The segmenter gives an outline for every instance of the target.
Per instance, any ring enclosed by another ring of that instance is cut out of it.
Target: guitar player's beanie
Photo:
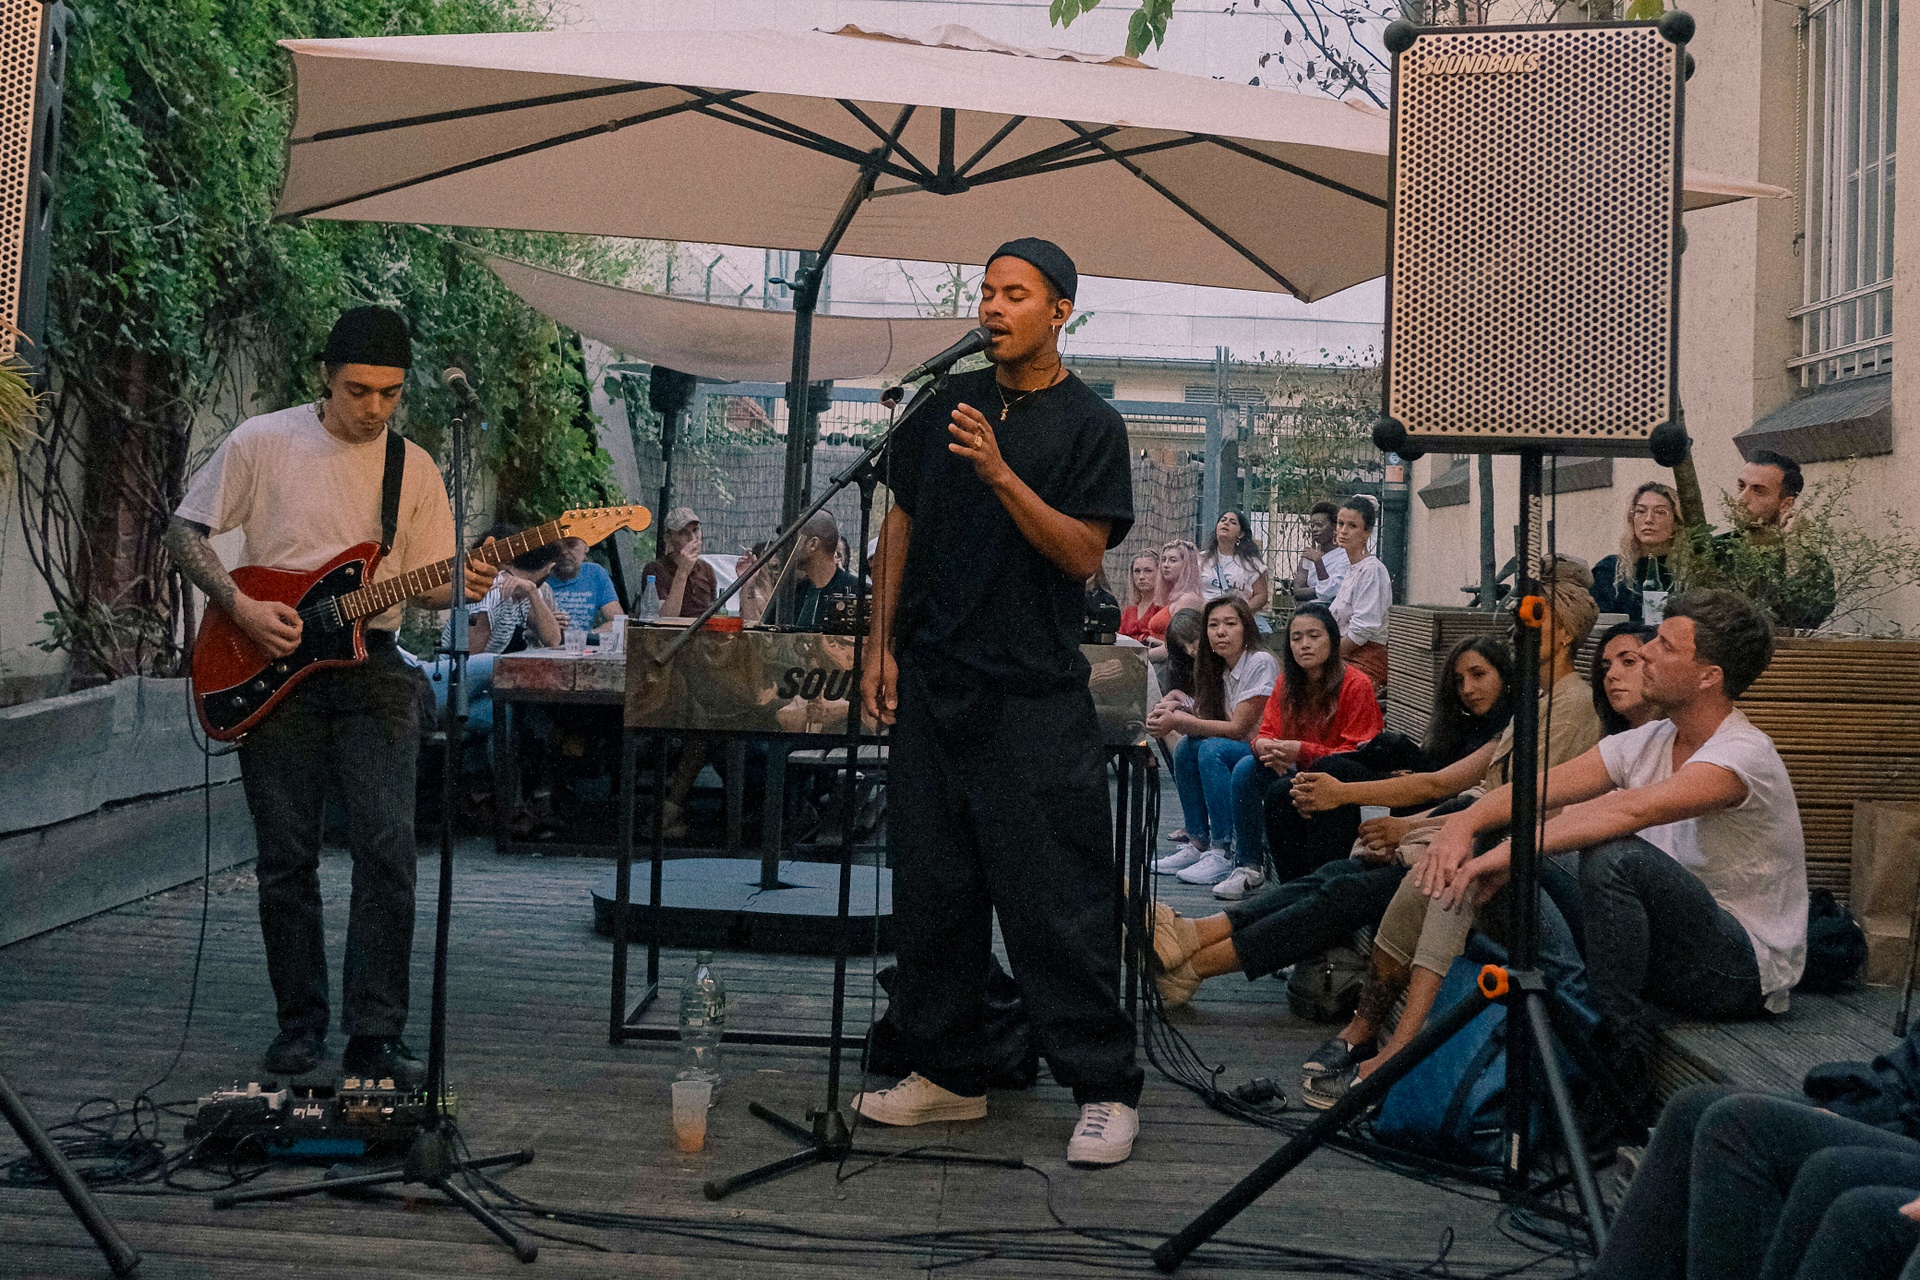
[[[374,306],[362,306],[343,313],[333,326],[320,359],[329,364],[361,364],[406,370],[412,366],[410,334],[402,317],[390,309]]]

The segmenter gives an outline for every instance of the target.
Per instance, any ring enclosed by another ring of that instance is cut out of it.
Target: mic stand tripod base
[[[369,1173],[325,1177],[321,1181],[252,1191],[223,1193],[213,1197],[213,1208],[224,1209],[241,1204],[287,1200],[319,1193],[342,1193],[403,1184],[428,1186],[468,1213],[512,1249],[519,1262],[530,1263],[537,1259],[538,1247],[534,1240],[518,1231],[454,1180],[455,1176],[479,1169],[522,1166],[535,1158],[531,1149],[484,1157],[462,1159],[455,1157],[451,1134],[444,1128],[425,1129],[418,1135],[400,1167]]]
[[[808,1112],[811,1128],[801,1125],[758,1102],[749,1102],[750,1113],[803,1145],[794,1153],[732,1177],[704,1182],[703,1193],[709,1201],[717,1201],[735,1192],[814,1165],[839,1163],[847,1158],[901,1160],[969,1164],[1017,1170],[1024,1167],[1024,1159],[939,1150],[886,1151],[856,1145],[839,1110]]]

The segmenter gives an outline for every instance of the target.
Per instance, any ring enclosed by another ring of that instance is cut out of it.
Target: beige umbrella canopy
[[[836,32],[550,32],[286,41],[296,64],[298,109],[279,215],[534,229],[976,263],[1011,235],[1042,235],[1065,245],[1085,274],[1279,291],[1310,302],[1384,273],[1388,118],[1374,108],[1156,70],[1132,60],[1015,49],[952,26],[922,42],[846,28]],[[1690,208],[1776,192],[1757,183],[1690,177]]]
[[[481,257],[505,285],[537,311],[626,355],[696,376],[721,381],[781,381],[788,376],[794,332],[794,313],[676,299],[585,280],[488,253]],[[824,380],[858,379],[898,373],[949,345],[975,324],[973,317],[914,319],[819,316],[813,320],[811,377]]]

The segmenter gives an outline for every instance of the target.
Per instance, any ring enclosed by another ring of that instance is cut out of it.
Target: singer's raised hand
[[[984,415],[972,406],[962,403],[952,412],[949,430],[953,438],[949,445],[950,451],[970,461],[980,479],[991,487],[997,487],[1013,474],[1001,454],[993,428]]]

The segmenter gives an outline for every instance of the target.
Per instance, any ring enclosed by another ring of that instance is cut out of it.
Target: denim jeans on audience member
[[[489,768],[493,722],[492,677],[497,654],[482,653],[469,655],[466,665],[465,685],[467,706],[466,742],[463,746],[463,769],[469,773],[482,773]],[[428,676],[438,710],[444,715],[448,692],[448,675],[451,665],[450,657],[442,656],[430,663],[420,664]]]
[[[1249,744],[1236,739],[1183,737],[1174,749],[1174,774],[1188,838],[1231,859],[1235,846],[1235,835],[1232,779],[1234,766],[1252,754]]]
[[[1265,802],[1267,794],[1277,783],[1290,783],[1296,772],[1292,769],[1277,772],[1263,764],[1250,753],[1233,766],[1231,780],[1236,840],[1235,853],[1237,865],[1259,869],[1266,864]]]
[[[1598,1280],[1779,1280],[1807,1273],[1798,1264],[1814,1257],[1808,1243],[1822,1178],[1829,1189],[1837,1167],[1824,1163],[1806,1169],[1816,1154],[1831,1148],[1869,1148],[1883,1159],[1920,1157],[1920,1144],[1910,1138],[1839,1117],[1785,1096],[1735,1092],[1719,1086],[1693,1086],[1670,1099],[1613,1224],[1607,1245],[1589,1275]],[[1828,1271],[1847,1280],[1875,1280],[1869,1273]],[[1798,1184],[1802,1173],[1810,1174],[1806,1188]]]
[[[1765,1009],[1752,942],[1738,920],[1716,902],[1704,884],[1667,854],[1638,836],[1607,841],[1580,854],[1579,874],[1590,984],[1600,1012],[1644,1041],[1659,1023],[1648,1003],[1682,1015],[1715,1020],[1759,1016]]]

